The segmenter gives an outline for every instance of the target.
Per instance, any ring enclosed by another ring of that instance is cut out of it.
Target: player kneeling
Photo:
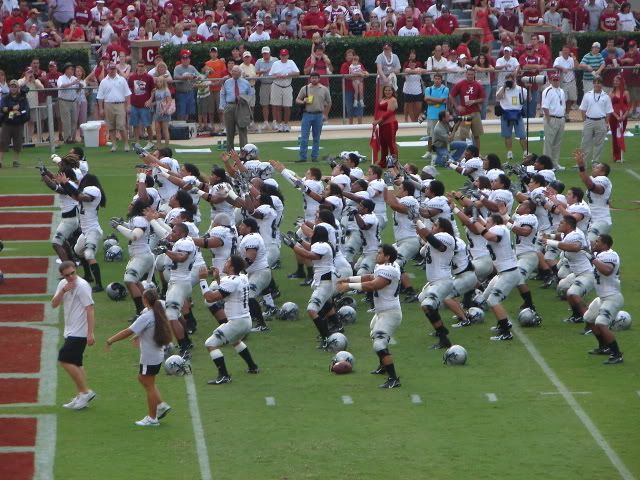
[[[222,269],[226,276],[220,279],[217,270],[214,269],[214,275],[219,284],[218,290],[212,291],[206,281],[208,274],[206,267],[200,270],[200,285],[204,299],[211,303],[220,301],[224,302],[224,312],[227,320],[219,326],[205,342],[209,355],[218,369],[218,378],[207,382],[212,385],[219,385],[231,382],[231,378],[227,370],[223,354],[219,348],[228,344],[232,344],[237,352],[245,361],[248,367],[247,373],[256,374],[259,370],[252,358],[249,349],[242,340],[251,330],[252,324],[249,306],[249,296],[250,284],[247,275],[241,273],[247,266],[242,258],[234,255],[229,258]]]
[[[388,374],[388,380],[379,387],[384,388],[396,388],[401,386],[399,378],[396,374],[392,356],[388,349],[390,339],[402,321],[402,314],[399,297],[401,271],[395,262],[397,258],[397,251],[392,245],[384,244],[379,247],[376,257],[376,265],[374,269],[374,273],[361,276],[357,276],[339,280],[337,288],[339,292],[345,292],[351,289],[375,293],[373,297],[375,314],[370,324],[373,347],[379,359],[379,365],[371,374]]]

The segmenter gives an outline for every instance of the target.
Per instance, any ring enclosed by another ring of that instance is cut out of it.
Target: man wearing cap
[[[565,92],[561,87],[560,79],[560,75],[554,72],[550,75],[551,85],[544,89],[542,93],[542,98],[541,103],[544,114],[544,142],[543,153],[551,158],[555,170],[563,170],[566,168],[559,164],[561,146],[565,128],[565,119],[567,104]]]
[[[624,66],[629,67],[633,66],[638,68],[633,69],[627,68],[623,70],[623,77],[630,95],[631,103],[631,118],[638,118],[638,114],[637,109],[640,105],[640,49],[638,49],[636,40],[630,40],[628,44],[628,50],[619,62]]]
[[[319,10],[318,0],[312,0],[309,5],[309,11],[305,13],[301,23],[303,34],[307,39],[311,39],[314,33],[318,33],[322,36],[328,27],[327,17]]]
[[[118,75],[115,63],[110,63],[107,68],[108,75],[100,82],[97,94],[98,106],[97,111],[98,117],[103,117],[110,132],[109,136],[112,142],[111,152],[117,152],[117,132],[119,131],[124,142],[124,150],[129,152],[128,135],[128,130],[126,113],[130,108],[130,98],[131,92],[126,80],[122,76]]]
[[[565,95],[566,102],[565,115],[566,121],[569,121],[569,114],[572,106],[577,100],[577,87],[574,69],[576,68],[576,59],[571,55],[569,46],[565,45],[562,49],[560,54],[555,60],[552,66],[560,72],[560,85]]]
[[[231,151],[234,147],[234,139],[237,129],[239,137],[239,144],[240,148],[244,147],[248,142],[247,129],[252,120],[250,103],[251,99],[255,94],[254,90],[246,79],[241,78],[241,70],[239,66],[234,66],[231,71],[231,77],[224,82],[220,94],[220,103],[219,108],[224,114],[224,120],[226,132],[227,144],[227,148]]]
[[[520,65],[517,59],[512,56],[512,47],[506,46],[503,50],[503,56],[498,58],[496,61],[495,69],[499,72],[497,76],[497,88],[503,86],[507,75],[510,74],[517,78]]]
[[[191,115],[196,115],[196,105],[194,87],[194,80],[199,77],[199,73],[195,67],[191,63],[191,52],[188,50],[181,50],[180,55],[180,63],[174,68],[173,77],[175,81],[176,95],[176,115],[179,120],[187,121]]]
[[[333,67],[329,58],[325,53],[324,45],[321,43],[316,45],[310,57],[305,61],[304,68],[304,74],[308,75],[313,72],[316,72],[320,75],[329,75],[333,73]],[[321,78],[320,83],[328,88],[329,86],[329,78]]]
[[[44,24],[39,18],[40,13],[37,9],[33,8],[34,9],[29,10],[29,16],[24,24],[24,28],[28,31],[31,25],[35,25],[38,33],[42,30]]]
[[[23,143],[23,138],[24,124],[30,119],[30,111],[28,102],[25,94],[21,92],[18,80],[11,80],[9,83],[9,93],[3,95],[0,101],[0,124],[2,124],[0,131],[0,167],[2,167],[4,153],[8,151],[9,145],[13,143],[13,167],[19,167],[19,157]]]
[[[151,94],[154,88],[154,79],[147,72],[144,61],[138,61],[135,72],[128,77],[127,81],[131,94],[130,100],[131,106],[129,117],[129,124],[134,130],[134,141],[137,142],[141,141],[143,133],[146,128],[149,141],[144,149],[149,149],[152,145],[153,132],[151,127],[152,119],[152,114],[151,109],[152,103]]]
[[[290,131],[289,123],[291,108],[293,101],[292,82],[292,78],[301,75],[296,63],[289,59],[289,51],[286,49],[280,49],[280,60],[275,61],[270,70],[269,76],[274,77],[271,89],[271,97],[270,102],[272,106],[274,121],[276,124],[276,131],[282,132],[286,132]]]
[[[354,9],[352,13],[351,17],[347,24],[350,33],[354,36],[362,36],[367,29],[367,25],[362,16],[362,12],[358,9]]]
[[[464,121],[459,130],[462,139],[468,138],[470,128],[472,134],[475,146],[480,150],[480,136],[484,133],[482,123],[480,116],[480,106],[483,102],[485,97],[485,92],[481,84],[475,80],[475,71],[468,69],[465,74],[465,79],[456,83],[450,93],[449,97],[456,109],[458,114],[467,117],[471,117],[471,122]]]
[[[248,39],[249,42],[256,42],[267,41],[271,39],[269,32],[264,30],[264,22],[259,20],[255,25],[255,31],[252,32]]]
[[[312,72],[309,79],[310,83],[299,90],[295,103],[304,107],[304,111],[301,124],[301,138],[298,162],[306,162],[308,150],[308,138],[311,130],[313,140],[311,156],[312,162],[317,162],[319,153],[319,143],[324,121],[328,120],[328,114],[330,110],[332,102],[330,93],[328,88],[319,82],[320,76],[318,72]]]
[[[269,129],[269,117],[271,95],[271,91],[273,80],[270,78],[265,78],[260,80],[259,95],[259,99],[262,110],[263,123],[260,129],[265,130]],[[269,46],[264,46],[261,50],[261,58],[258,59],[255,64],[256,72],[258,77],[268,76],[272,66],[278,60],[271,56],[271,51]],[[275,130],[277,125],[274,119],[273,128]]]
[[[70,63],[64,64],[63,73],[57,80],[58,98],[63,138],[65,143],[70,144],[75,143],[75,137],[77,118],[77,113],[76,102],[78,94],[85,94],[80,90],[81,84],[79,79],[74,76],[75,67]]]
[[[600,163],[600,160],[608,127],[608,117],[613,111],[612,103],[610,97],[602,89],[602,80],[598,77],[593,80],[593,90],[585,93],[579,108],[581,112],[584,123],[584,127],[582,133],[581,150],[585,153],[585,160],[589,160],[590,155],[592,163]]]
[[[226,63],[222,60],[218,58],[218,51],[216,47],[211,47],[209,52],[210,58],[205,64],[203,70],[211,84],[210,89],[211,95],[206,99],[209,103],[208,109],[209,111],[210,128],[214,135],[218,135],[222,129],[216,124],[216,119],[220,125],[222,122],[222,116],[219,110],[220,94],[223,82],[229,77]]]
[[[535,118],[536,114],[539,87],[535,80],[544,64],[544,59],[535,53],[534,46],[530,43],[526,45],[525,53],[520,56],[519,60],[523,81],[528,87],[528,91],[530,95],[526,104],[524,114],[530,118]]]
[[[594,78],[599,77],[605,66],[604,60],[600,53],[601,46],[599,42],[594,42],[591,47],[591,51],[584,55],[578,67],[584,71],[583,76],[583,92],[588,92],[592,90],[594,86],[593,82]]]
[[[111,12],[105,5],[105,0],[96,0],[95,6],[90,10],[91,19],[95,27],[99,28],[103,25],[102,20],[107,18]]]
[[[446,109],[439,112],[438,116],[438,120],[433,129],[431,137],[431,144],[432,148],[436,154],[435,160],[432,161],[432,165],[441,166],[445,166],[451,158],[455,163],[460,160],[467,146],[466,141],[460,140],[454,140],[455,131],[452,131],[450,124],[452,119],[450,114]],[[450,147],[452,151],[450,154]]]

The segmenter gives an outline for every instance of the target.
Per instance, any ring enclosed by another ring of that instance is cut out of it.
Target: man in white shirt
[[[96,397],[95,392],[89,388],[86,382],[86,376],[83,366],[83,354],[87,345],[91,346],[95,344],[94,332],[95,318],[94,304],[91,288],[88,282],[77,276],[75,263],[67,260],[61,263],[57,270],[63,278],[58,284],[56,292],[51,301],[51,307],[56,308],[62,303],[64,307],[64,343],[58,354],[58,361],[74,382],[78,393],[70,402],[63,405],[64,408],[79,410],[87,407],[88,403]]]
[[[74,67],[71,63],[66,63],[63,70],[64,74],[57,78],[57,86],[59,90],[58,97],[59,102],[60,116],[62,123],[63,136],[65,143],[75,143],[75,136],[76,128],[75,124],[77,120],[76,105],[76,100],[78,93],[78,89],[80,82],[74,75]]]
[[[207,39],[211,36],[212,29],[214,24],[213,21],[213,11],[205,11],[205,22],[200,24],[197,29],[197,34]]]
[[[443,4],[442,0],[436,0],[435,4],[428,8],[426,13],[433,18],[434,22],[441,16],[442,16],[442,9],[444,5]]]
[[[120,131],[124,142],[124,152],[129,151],[127,119],[126,114],[130,109],[130,97],[131,93],[127,81],[117,73],[116,64],[111,62],[107,67],[108,75],[100,82],[97,95],[98,105],[97,112],[99,117],[103,117],[110,132],[110,136],[112,143],[111,152],[117,152],[117,132]]]
[[[506,46],[503,50],[503,56],[496,60],[496,68],[499,72],[497,78],[497,88],[502,87],[505,81],[506,77],[510,73],[516,77],[519,67],[519,63],[517,59],[512,56],[512,51],[511,47]]]
[[[182,23],[177,23],[174,28],[174,33],[169,42],[173,45],[178,45],[187,44],[189,41],[187,35],[184,34],[184,27]]]
[[[516,84],[514,75],[510,73],[506,77],[504,85],[499,88],[496,94],[496,100],[499,101],[502,108],[501,123],[501,135],[504,139],[505,145],[507,149],[507,160],[513,160],[512,143],[512,130],[515,134],[519,141],[523,151],[523,156],[528,155],[527,139],[522,116],[522,109],[527,100],[527,94],[526,90]]]
[[[286,49],[280,49],[280,59],[273,64],[269,72],[269,76],[275,77],[271,89],[271,98],[270,102],[272,107],[274,120],[278,126],[277,131],[284,132],[289,132],[290,128],[288,124],[290,117],[293,100],[292,77],[300,76],[300,72],[294,61],[289,59],[289,51]]]
[[[573,103],[577,101],[577,88],[576,79],[574,71],[576,67],[575,59],[570,54],[570,50],[568,46],[563,46],[560,56],[559,56],[554,60],[553,67],[561,72],[561,87],[565,94],[566,102],[566,110],[565,114],[567,119]]]
[[[408,37],[419,36],[419,30],[415,27],[414,22],[415,24],[414,18],[409,15],[406,19],[406,23],[398,32],[398,36],[403,37]]]
[[[584,94],[581,104],[579,108],[582,114],[582,118],[584,122],[584,128],[582,134],[581,148],[585,153],[585,159],[589,159],[590,154],[592,163],[600,163],[600,160],[608,127],[608,116],[613,113],[613,109],[610,97],[602,90],[602,79],[598,77],[593,80],[593,90]]]
[[[257,21],[255,27],[255,31],[251,33],[248,39],[249,42],[259,42],[266,41],[270,40],[270,33],[264,30],[264,21]]]
[[[157,32],[153,35],[152,39],[160,42],[161,47],[166,44],[171,42],[171,37],[172,37],[171,33],[167,31],[167,27],[164,22],[160,22]]]
[[[567,103],[564,90],[560,86],[560,76],[554,72],[550,78],[552,84],[543,90],[541,103],[544,114],[544,142],[543,153],[551,158],[555,170],[564,170],[565,168],[559,164],[560,152],[565,126],[565,116]]]
[[[11,42],[6,46],[6,50],[12,51],[31,50],[32,48],[30,44],[24,41],[24,32],[18,30],[15,34],[15,40]]]

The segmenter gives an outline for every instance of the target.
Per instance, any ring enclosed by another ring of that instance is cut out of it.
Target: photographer
[[[30,111],[25,92],[21,90],[17,80],[11,80],[9,83],[9,93],[3,95],[0,101],[0,124],[2,128],[0,132],[0,167],[1,169],[4,153],[8,151],[9,146],[13,140],[13,167],[19,167],[19,155],[22,149],[24,124],[30,119]]]
[[[527,91],[516,84],[514,75],[510,73],[505,78],[505,82],[503,86],[499,88],[496,94],[496,99],[499,103],[501,114],[501,135],[504,139],[508,160],[513,160],[512,143],[512,130],[515,134],[518,138],[523,151],[523,158],[528,154],[527,141],[522,114],[522,110],[527,100]]]
[[[432,131],[432,148],[436,153],[435,166],[445,166],[451,157],[455,162],[459,161],[467,145],[465,141],[458,140],[454,141],[453,139],[456,131],[462,122],[462,119],[456,121],[453,127],[450,126],[452,118],[448,111],[444,110],[439,113],[438,120]],[[454,149],[450,155],[449,148]]]

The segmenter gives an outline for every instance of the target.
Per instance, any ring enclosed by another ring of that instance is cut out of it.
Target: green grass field
[[[205,383],[217,374],[202,344],[216,324],[196,292],[194,297],[199,328],[194,337],[193,375],[211,475],[202,477],[185,379],[158,375],[158,386],[173,410],[158,429],[141,429],[132,423],[147,414],[143,390],[137,383],[138,353],[128,342],[117,343],[109,354],[102,349],[106,337],[125,327],[134,310],[131,301],[112,303],[104,293],[95,295],[97,307],[97,345],[88,349],[85,359],[90,385],[99,395],[85,411],[67,411],[58,406],[72,396],[72,382],[59,370],[56,407],[2,409],[0,413],[48,413],[57,415],[55,479],[295,479],[521,479],[640,478],[640,374],[637,348],[640,332],[636,327],[617,335],[626,360],[623,365],[605,366],[585,352],[596,345],[593,338],[580,335],[581,327],[562,323],[568,312],[566,304],[533,281],[534,301],[544,319],[543,327],[520,332],[512,343],[489,342],[491,314],[484,324],[452,332],[451,340],[464,346],[470,355],[466,367],[443,367],[442,352],[429,350],[431,328],[416,303],[405,305],[403,323],[397,334],[398,344],[391,347],[402,382],[400,390],[380,390],[381,378],[368,373],[377,363],[368,334],[367,304],[359,304],[357,323],[348,328],[349,348],[356,358],[355,373],[341,377],[329,373],[331,354],[316,349],[316,330],[303,312],[298,322],[271,321],[271,333],[250,335],[247,342],[262,372],[257,376],[244,374],[244,362],[230,349],[224,349],[233,383],[218,388]],[[640,235],[640,214],[632,200],[640,200],[640,168],[635,164],[640,142],[630,137],[625,164],[612,166],[615,248],[621,254],[625,309],[637,317],[640,305],[640,260],[635,243]],[[132,194],[136,155],[87,149],[91,170],[101,178],[109,202],[100,215],[105,235],[109,234],[108,217],[124,214]],[[0,170],[0,193],[49,193],[33,167],[37,159],[50,157],[44,149],[25,150],[21,168]],[[282,292],[277,304],[294,300],[304,311],[310,292],[285,276],[294,270],[292,253],[282,251],[282,269],[273,272]],[[283,230],[288,230],[302,210],[299,193],[278,176],[287,204]],[[5,243],[9,256],[53,255],[49,243]],[[296,142],[258,143],[262,159],[296,160],[297,152],[282,149]],[[322,154],[334,154],[347,148],[368,152],[368,138],[322,141]],[[206,171],[220,160],[214,146],[214,155],[175,155],[182,162],[193,162]],[[125,263],[101,263],[104,282],[121,281]],[[567,132],[563,148],[563,163],[568,166],[573,149],[579,144],[579,132]],[[498,135],[484,135],[482,152],[506,153]],[[459,187],[464,179],[449,170],[440,176],[449,190]],[[418,162],[422,148],[401,148],[401,160]],[[597,442],[575,411],[592,420],[603,441]],[[558,175],[568,186],[581,185],[574,169]],[[522,299],[513,292],[507,303],[510,314],[515,314]],[[425,272],[410,266],[417,289],[425,283]],[[551,370],[568,391],[563,397],[547,375]],[[545,372],[528,351],[535,348],[550,370]],[[210,212],[205,204],[202,214],[204,228]],[[276,406],[268,406],[264,397],[274,397]],[[300,173],[305,168],[291,162],[289,166]],[[384,239],[391,241],[391,227],[387,227]],[[542,143],[535,143],[530,149],[540,152]],[[350,396],[352,404],[343,404],[343,396]],[[604,159],[611,159],[609,142]],[[442,314],[449,323],[449,311]],[[328,173],[327,164],[318,164]]]

